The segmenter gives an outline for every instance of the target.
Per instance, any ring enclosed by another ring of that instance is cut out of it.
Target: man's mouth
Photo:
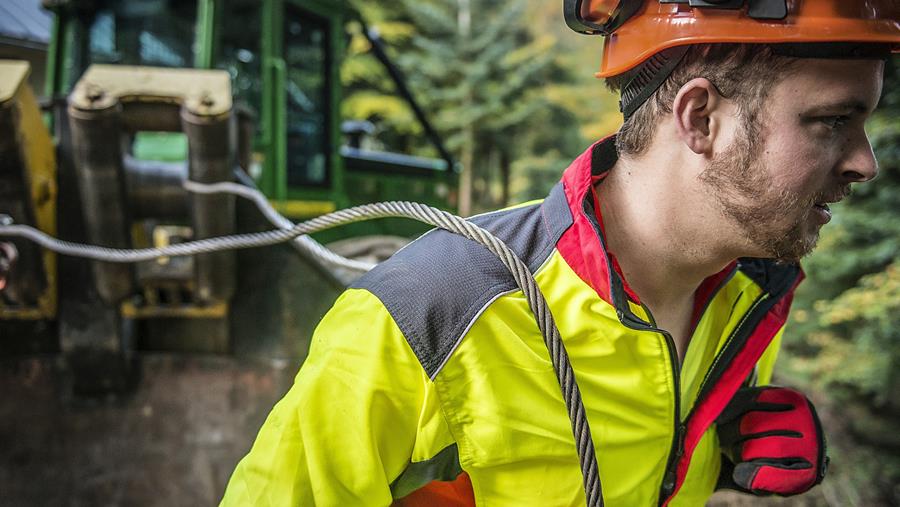
[[[836,193],[829,195],[822,195],[813,205],[820,222],[823,224],[827,224],[831,219],[831,208],[828,204],[833,204],[837,202],[841,202],[850,192],[850,186],[842,188]]]
[[[816,203],[813,207],[815,211],[815,215],[818,222],[822,225],[826,224],[831,220],[832,214],[830,208],[827,203]]]
[[[826,197],[814,203],[813,208],[820,224],[824,225],[830,221],[832,217],[832,213],[829,204],[840,202],[846,195],[846,191],[832,197]]]

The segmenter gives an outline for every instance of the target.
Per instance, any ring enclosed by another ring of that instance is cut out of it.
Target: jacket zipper
[[[685,448],[686,425],[688,418],[681,422],[680,405],[680,368],[674,353],[675,347],[674,340],[668,332],[660,331],[666,336],[668,349],[674,378],[676,379],[675,386],[676,390],[675,397],[675,430],[672,444],[660,488],[658,502],[661,506],[674,491],[677,481],[677,465],[684,454]],[[709,296],[700,315],[700,319],[721,288],[728,283],[737,271],[737,265],[731,271]],[[655,323],[649,309],[645,308],[649,318]],[[691,329],[691,333],[695,332],[695,327]],[[693,325],[699,325],[699,321]]]
[[[674,390],[673,394],[674,402],[674,413],[673,422],[674,426],[673,437],[666,466],[663,482],[660,489],[660,506],[674,489],[676,480],[675,467],[684,451],[684,441],[685,425],[681,423],[680,405],[681,401],[680,386],[680,369],[678,365],[674,341],[670,333],[657,327],[651,313],[648,308],[643,307],[650,321],[650,325],[646,322],[637,318],[630,310],[627,313],[614,304],[620,322],[632,329],[640,331],[649,331],[661,334],[665,338],[667,350],[669,354],[669,364],[673,377]],[[592,227],[605,252],[606,247],[602,232],[597,222],[593,203],[585,200],[582,205],[582,211]],[[664,494],[666,489],[670,489],[669,494]],[[612,293],[612,283],[610,288]]]
[[[666,466],[660,490],[660,499],[664,500],[674,491],[677,480],[676,469],[678,463],[683,455],[686,425],[681,421],[680,407],[681,403],[680,380],[680,369],[675,351],[674,339],[667,331],[659,330],[665,337],[669,354],[670,364],[674,379],[675,389],[674,419],[675,427],[672,444]]]
[[[731,334],[722,348],[713,361],[705,377],[701,383],[696,400],[698,402],[707,395],[709,390],[716,383],[712,382],[715,373],[716,380],[721,376],[721,372],[716,371],[723,357],[734,348],[734,343],[742,344],[749,336],[750,332],[756,328],[758,323],[757,314],[762,318],[768,311],[772,305],[762,305],[769,298],[769,294],[764,292],[758,297]],[[697,402],[688,414],[688,418],[692,415],[697,405]],[[752,322],[753,326],[747,326],[747,322]],[[744,331],[748,329],[751,331]]]
[[[717,371],[717,367],[722,363],[722,359],[727,355],[734,356],[736,347],[740,347],[757,327],[759,322],[782,297],[770,299],[770,293],[763,292],[754,302],[730,336],[714,360],[701,384],[694,404],[680,428],[678,447],[675,460],[670,459],[667,465],[663,483],[660,493],[659,505],[662,506],[671,496],[674,492],[677,481],[676,467],[684,453],[684,441],[687,425],[700,402],[709,392],[724,371]]]
[[[680,370],[676,357],[674,340],[670,333],[657,327],[650,311],[646,307],[644,308],[650,321],[651,325],[637,319],[629,312],[617,311],[620,322],[633,329],[641,331],[649,331],[661,334],[665,338],[666,346],[669,356],[669,364],[673,378],[674,390],[673,394],[674,404],[674,427],[673,436],[662,483],[660,489],[660,505],[674,490],[676,480],[675,467],[683,454],[684,450],[685,425],[681,422],[680,407],[681,402],[680,383]]]

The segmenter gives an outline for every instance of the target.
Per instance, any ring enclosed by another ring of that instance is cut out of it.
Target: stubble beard
[[[728,149],[713,158],[698,178],[708,187],[718,203],[720,212],[745,235],[752,245],[767,257],[789,263],[796,263],[803,257],[813,251],[818,240],[818,227],[811,225],[814,199],[809,197],[804,198],[777,188],[770,173],[761,161],[760,154],[764,146],[759,131],[745,121],[743,130]]]

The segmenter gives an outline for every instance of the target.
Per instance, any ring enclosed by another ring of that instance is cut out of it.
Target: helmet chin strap
[[[683,59],[691,46],[676,46],[657,53],[644,62],[635,74],[622,89],[619,105],[620,110],[626,120],[656,91]]]
[[[622,89],[619,106],[626,121],[656,91],[682,61],[691,46],[677,46],[659,52],[640,65],[635,74]],[[891,45],[873,43],[825,42],[823,43],[789,43],[771,44],[772,52],[777,55],[798,58],[861,59],[887,59],[891,53]]]

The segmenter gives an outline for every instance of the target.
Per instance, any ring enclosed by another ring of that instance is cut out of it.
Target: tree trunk
[[[473,165],[474,159],[474,127],[471,123],[463,127],[463,143],[461,149],[460,162],[462,166],[459,184],[459,214],[464,217],[469,216],[472,210]],[[460,42],[467,41],[470,36],[471,28],[471,11],[470,0],[457,0],[458,6],[458,34]],[[471,92],[463,104],[463,108],[469,111],[472,101]]]
[[[459,186],[459,207],[458,211],[459,215],[465,217],[470,215],[472,211],[473,168],[474,158],[474,135],[472,125],[467,125],[464,129],[463,143],[461,149],[460,162],[462,167],[460,175]]]
[[[510,199],[511,171],[511,158],[507,150],[501,149],[499,164],[501,184],[501,207],[505,207],[509,205]]]

